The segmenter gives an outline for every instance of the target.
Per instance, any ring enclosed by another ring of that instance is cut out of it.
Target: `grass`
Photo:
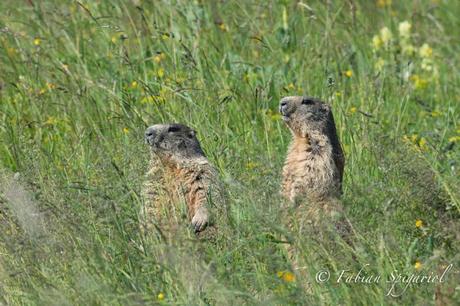
[[[460,92],[459,63],[460,5],[459,1],[314,1],[302,2],[280,1],[126,1],[5,1],[0,2],[0,230],[0,304],[110,305],[153,304],[172,305],[241,304],[294,305],[298,304],[409,305],[454,304],[460,300],[458,285],[460,262],[459,230]],[[311,286],[306,294],[304,279],[287,277],[292,272],[282,244],[275,238],[284,231],[280,217],[279,181],[281,169],[290,136],[276,110],[281,96],[303,94],[320,97],[332,105],[339,135],[346,154],[343,203],[357,234],[354,249],[339,242],[332,247],[312,236],[299,240]],[[219,245],[175,247],[139,234],[140,186],[148,163],[148,151],[143,142],[143,131],[148,125],[161,122],[181,122],[195,128],[209,158],[218,168],[230,196],[236,227]],[[367,275],[381,275],[386,281],[395,270],[405,275],[441,273],[449,263],[454,265],[445,283],[413,284],[399,297],[386,296],[391,283],[334,282],[342,270],[359,271],[363,266]],[[412,24],[410,38],[405,40],[398,34],[399,23],[407,20]],[[328,269],[332,279],[324,284],[314,281],[317,272]],[[385,31],[384,26],[392,32],[391,41]],[[422,220],[423,226],[415,227],[416,220]]]

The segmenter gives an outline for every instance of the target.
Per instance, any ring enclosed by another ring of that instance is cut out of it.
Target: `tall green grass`
[[[460,3],[453,1],[387,1],[219,1],[4,1],[0,2],[0,228],[0,304],[177,304],[190,305],[255,304],[284,305],[309,304],[409,305],[459,302],[459,191],[460,129],[459,120]],[[343,202],[357,235],[354,248],[338,243],[334,250],[312,236],[299,239],[308,278],[286,281],[278,272],[292,272],[279,236],[286,232],[281,219],[279,190],[280,172],[290,136],[276,111],[281,96],[302,94],[320,97],[332,105],[340,138],[346,154]],[[217,166],[228,191],[236,228],[217,245],[170,246],[138,232],[139,191],[148,162],[148,151],[143,142],[143,130],[149,125],[161,122],[180,122],[194,127],[210,160]],[[388,277],[394,269],[405,274],[438,272],[451,263],[455,266],[446,283],[414,285],[398,298],[386,296],[389,284],[334,283],[341,270],[359,271],[365,264],[367,273]],[[405,56],[401,53],[398,24],[407,19],[412,25],[412,43],[417,49],[426,43],[433,49],[432,62],[438,73],[422,71],[420,55]],[[392,44],[373,52],[372,39],[385,26],[393,33]],[[325,269],[331,270],[331,281],[317,284],[315,274]],[[374,66],[380,57],[386,62],[381,71]],[[421,229],[415,226],[416,219],[423,222]],[[418,260],[423,266],[417,271],[414,266]]]

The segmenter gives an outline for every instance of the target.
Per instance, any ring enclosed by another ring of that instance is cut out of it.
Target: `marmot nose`
[[[145,134],[145,140],[148,144],[149,142],[149,140],[153,139],[155,136],[155,131],[153,127],[150,127],[146,129]]]
[[[279,109],[280,113],[284,113],[284,109],[285,110],[287,106],[287,102],[286,101],[282,101],[281,100]]]

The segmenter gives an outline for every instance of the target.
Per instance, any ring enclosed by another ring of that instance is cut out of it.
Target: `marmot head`
[[[204,155],[199,142],[196,136],[196,132],[187,126],[180,124],[172,123],[170,124],[156,124],[146,129],[145,134],[145,141],[150,147],[152,152],[161,158],[173,159],[175,161],[180,161],[186,159],[192,159],[198,157],[204,156]]]
[[[309,134],[317,132],[323,134],[327,133],[331,123],[334,124],[334,122],[330,106],[317,99],[311,97],[295,96],[281,98],[279,109],[283,119],[294,134],[299,137],[307,137]]]

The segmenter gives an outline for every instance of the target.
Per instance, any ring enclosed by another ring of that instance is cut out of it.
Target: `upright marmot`
[[[280,102],[280,112],[283,119],[292,132],[293,139],[290,145],[283,169],[282,190],[283,196],[295,205],[291,222],[319,225],[323,221],[336,226],[336,230],[343,234],[346,230],[346,222],[342,220],[342,205],[339,199],[341,192],[344,163],[344,157],[337,134],[332,112],[330,106],[314,98],[297,96],[284,97]]]
[[[145,133],[145,139],[151,150],[151,160],[143,190],[144,206],[141,212],[141,226],[143,230],[159,232],[165,239],[176,237],[178,228],[190,222],[195,232],[201,236],[214,231],[216,227],[215,222],[215,216],[222,217],[226,212],[226,205],[223,198],[217,172],[207,159],[201,147],[194,130],[182,124],[157,124],[148,128]]]

